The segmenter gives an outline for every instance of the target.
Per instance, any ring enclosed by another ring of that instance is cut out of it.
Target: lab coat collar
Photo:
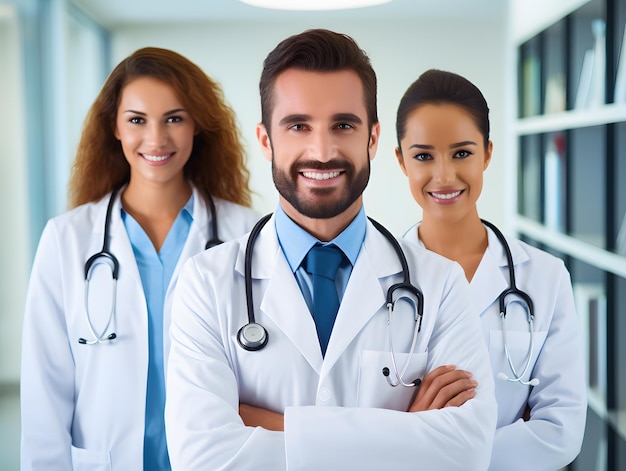
[[[495,234],[487,227],[488,237],[488,247],[470,284],[475,307],[481,316],[485,313],[487,309],[493,302],[497,300],[501,292],[509,287],[509,279],[507,259],[505,251],[501,243]],[[513,257],[514,267],[517,273],[519,267],[528,261],[528,254],[516,240],[505,237],[509,245]]]
[[[258,317],[267,316],[292,341],[316,372],[322,376],[328,373],[344,351],[376,312],[384,306],[386,298],[380,279],[399,273],[402,268],[390,243],[368,222],[365,240],[353,270],[341,303],[329,343],[325,358],[322,357],[314,322],[294,276],[279,246],[273,216],[261,231],[255,244],[252,256],[252,280],[267,279],[267,286],[263,294],[256,292],[256,296],[262,295]],[[245,243],[241,245],[236,264],[237,271],[244,276]]]

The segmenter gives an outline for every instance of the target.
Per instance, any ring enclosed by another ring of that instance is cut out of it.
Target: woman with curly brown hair
[[[165,365],[169,351],[169,326],[172,294],[182,265],[190,257],[221,240],[236,238],[249,230],[259,216],[250,207],[249,175],[234,113],[225,102],[221,88],[197,66],[172,50],[144,47],[121,62],[109,76],[87,115],[69,185],[70,211],[49,221],[40,239],[28,289],[24,322],[21,388],[22,420],[22,469],[133,469],[170,470],[163,417]]]

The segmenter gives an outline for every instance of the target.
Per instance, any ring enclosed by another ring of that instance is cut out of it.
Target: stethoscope
[[[92,345],[113,340],[118,337],[115,331],[107,334],[110,325],[115,314],[116,298],[116,290],[119,268],[119,262],[115,255],[110,252],[109,247],[109,234],[112,208],[114,203],[115,198],[121,187],[118,187],[113,190],[109,200],[106,212],[104,227],[103,247],[100,251],[92,255],[86,262],[84,267],[85,285],[84,304],[87,322],[92,338],[90,341],[82,337],[78,339],[79,344]],[[102,332],[98,334],[91,321],[88,303],[89,298],[90,278],[91,268],[97,263],[102,263],[105,262],[111,266],[112,278],[112,304],[107,323]],[[210,237],[205,246],[205,249],[218,245],[222,243],[218,236],[218,225],[216,215],[216,209],[212,196],[206,191],[207,201],[209,205],[211,216],[211,232]]]
[[[407,260],[396,238],[383,226],[371,218],[368,218],[377,230],[382,233],[394,248],[402,267],[403,281],[389,287],[386,296],[386,304],[388,311],[388,319],[391,361],[397,381],[390,380],[390,369],[386,366],[382,371],[389,385],[393,387],[401,385],[407,387],[414,387],[420,384],[420,379],[408,383],[404,379],[411,357],[414,352],[418,334],[421,329],[423,315],[424,297],[422,291],[410,282],[410,275]],[[261,230],[272,216],[271,212],[259,220],[251,231],[246,245],[244,270],[248,323],[240,328],[237,334],[237,341],[242,348],[248,351],[259,351],[267,345],[269,336],[265,327],[255,321],[255,317],[253,305],[252,280],[251,269],[253,247]],[[406,299],[414,306],[415,314],[415,323],[410,353],[404,366],[400,371],[397,365],[393,344],[392,325],[393,312],[395,305],[401,299]],[[405,294],[393,299],[394,292],[401,289],[410,292],[415,299]]]
[[[540,383],[540,379],[534,378],[524,382],[523,378],[529,370],[534,350],[534,309],[533,302],[529,295],[516,287],[514,264],[510,248],[503,234],[496,226],[489,222],[481,219],[482,223],[493,231],[502,245],[506,255],[509,274],[509,287],[498,296],[500,315],[502,324],[504,348],[506,360],[513,375],[511,378],[502,372],[497,373],[497,378],[511,382],[518,382],[524,385],[536,386]],[[530,343],[527,355],[523,369],[519,375],[514,365],[508,347],[506,332],[506,313],[507,306],[506,299],[509,295],[516,297],[526,312],[530,335]]]

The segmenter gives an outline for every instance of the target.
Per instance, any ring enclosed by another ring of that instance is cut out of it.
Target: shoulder
[[[219,224],[227,228],[235,230],[236,233],[230,235],[237,237],[250,230],[260,217],[260,213],[259,213],[253,209],[225,200],[218,198],[214,198],[217,216]]]
[[[58,232],[76,232],[87,231],[91,232],[98,224],[104,227],[104,219],[109,196],[107,196],[96,202],[87,203],[67,211],[50,219],[47,223],[46,230],[54,230]]]
[[[530,270],[540,270],[545,275],[548,273],[554,273],[562,271],[567,271],[563,260],[545,251],[531,245],[518,239],[507,237],[507,241],[510,245],[514,260],[516,260],[516,267],[518,264],[518,259],[521,263],[522,268],[525,264]],[[523,254],[522,258],[519,254]]]

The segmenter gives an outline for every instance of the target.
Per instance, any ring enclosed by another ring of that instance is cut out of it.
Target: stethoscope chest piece
[[[268,334],[266,329],[261,325],[255,322],[253,322],[245,325],[238,331],[237,338],[241,347],[248,351],[257,351],[265,347],[268,341]]]

